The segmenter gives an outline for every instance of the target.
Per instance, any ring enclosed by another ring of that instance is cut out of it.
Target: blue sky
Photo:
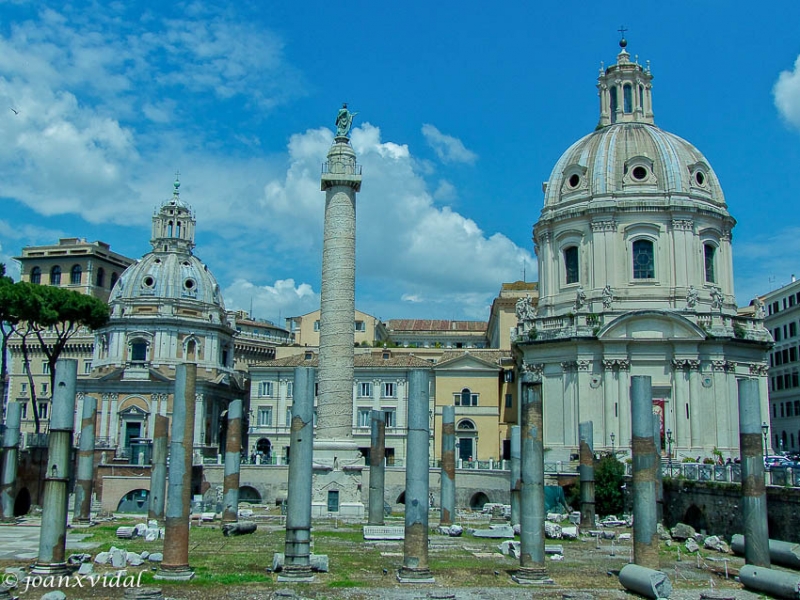
[[[319,191],[320,167],[331,142],[335,113],[344,100],[358,113],[351,139],[365,173],[357,211],[357,307],[381,318],[485,319],[502,282],[537,277],[530,232],[542,209],[542,185],[561,153],[598,123],[596,79],[600,63],[615,61],[620,24],[627,28],[628,52],[652,63],[656,125],[691,141],[706,155],[722,183],[730,211],[738,221],[733,237],[737,301],[741,304],[800,275],[800,227],[796,206],[800,181],[800,2],[774,2],[766,10],[750,2],[416,2],[277,3],[240,1],[220,8],[208,3],[49,3],[0,0],[0,261],[8,262],[26,245],[50,243],[70,235],[109,242],[114,250],[136,258],[149,251],[150,221],[154,208],[170,196],[176,171],[180,171],[182,198],[197,211],[197,254],[219,279],[228,309],[252,309],[256,317],[276,320],[318,309],[324,194]]]

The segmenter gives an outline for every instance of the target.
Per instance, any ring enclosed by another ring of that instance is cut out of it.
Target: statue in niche
[[[695,308],[698,298],[698,291],[691,284],[687,293],[686,303],[688,308]]]
[[[614,300],[614,297],[612,289],[610,285],[606,284],[602,292],[602,304],[605,309],[610,309]]]
[[[720,290],[717,288],[712,288],[710,295],[712,300],[711,307],[714,310],[721,310],[723,305],[723,297]]]
[[[336,133],[336,137],[348,137],[352,124],[353,118],[359,113],[354,113],[349,111],[345,102],[342,107],[338,112],[335,124],[337,129]]]

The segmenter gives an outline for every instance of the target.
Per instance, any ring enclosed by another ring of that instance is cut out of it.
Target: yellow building
[[[320,309],[306,314],[286,319],[286,327],[294,336],[295,344],[302,346],[319,347]],[[380,343],[387,340],[386,330],[384,325],[378,318],[356,310],[354,321],[354,344],[360,346],[373,346],[376,342]]]

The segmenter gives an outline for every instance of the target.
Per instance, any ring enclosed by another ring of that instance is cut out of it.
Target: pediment
[[[684,317],[677,314],[664,311],[638,311],[625,314],[603,327],[597,334],[598,339],[607,341],[614,340],[674,340],[701,341],[706,339],[706,334],[702,329]]]
[[[480,370],[485,371],[486,369],[497,371],[501,370],[496,364],[479,358],[466,352],[462,355],[439,363],[433,368],[436,370]]]
[[[145,410],[135,405],[132,405],[127,408],[120,410],[118,414],[123,417],[142,417],[148,414]]]

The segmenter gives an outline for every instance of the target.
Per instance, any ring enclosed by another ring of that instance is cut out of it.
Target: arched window
[[[610,102],[611,122],[614,123],[616,122],[616,114],[618,107],[617,88],[616,86],[612,86],[609,91],[610,93]]]
[[[114,287],[118,279],[118,274],[114,271],[111,276],[110,285],[110,289]]]
[[[41,269],[38,267],[34,267],[30,273],[30,282],[34,284],[41,284]]]
[[[458,422],[457,429],[461,431],[467,430],[472,431],[476,430],[475,424],[472,420],[468,419],[464,419]]]
[[[632,88],[630,84],[625,84],[623,87],[623,112],[627,114],[632,113]]]
[[[196,344],[195,340],[190,340],[187,344],[187,351],[186,349],[187,360],[192,361],[196,360]]]
[[[174,222],[170,221],[168,223],[168,228],[167,235],[168,237],[172,237],[173,233],[173,223]]]
[[[633,242],[632,246],[633,266],[633,279],[651,279],[655,278],[654,260],[654,246],[652,241],[641,239]]]
[[[639,96],[639,106],[642,111],[644,110],[644,87],[641,85],[638,86]]]
[[[463,388],[460,393],[454,393],[454,404],[457,406],[477,406],[478,402],[479,394],[470,392],[472,391],[468,388]]]
[[[578,250],[577,246],[571,246],[564,249],[563,251],[566,280],[566,284],[577,283],[579,280],[579,269]]]
[[[60,285],[61,281],[61,267],[57,265],[51,268],[50,275],[50,285]]]
[[[179,220],[176,224],[176,237],[180,238],[181,236],[181,223]]]
[[[705,281],[711,283],[716,283],[715,270],[715,254],[716,248],[711,244],[704,244],[704,253],[705,275]]]
[[[70,284],[75,285],[80,285],[81,281],[82,274],[82,270],[81,266],[76,264],[72,267],[70,275]]]
[[[105,274],[104,270],[101,266],[97,271],[96,280],[96,286],[102,288],[104,285]]]

